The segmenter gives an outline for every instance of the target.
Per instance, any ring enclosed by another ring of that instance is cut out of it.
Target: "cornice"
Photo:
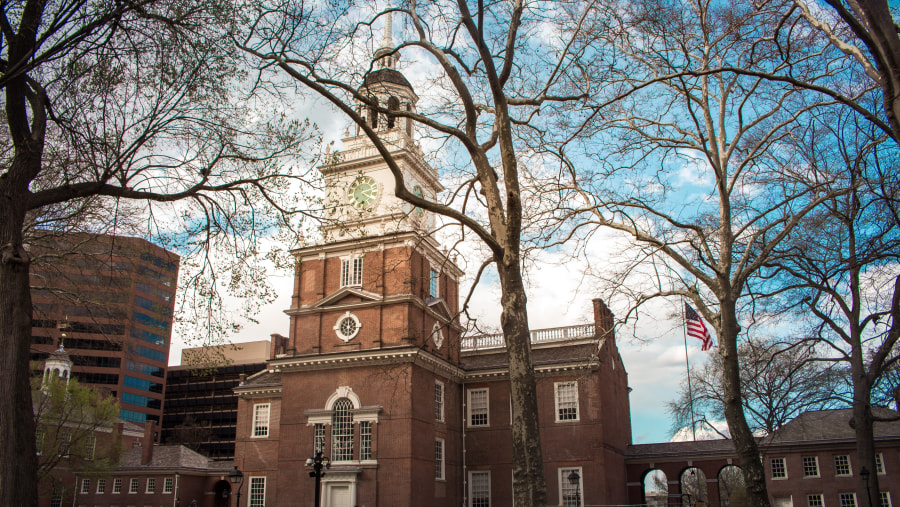
[[[275,359],[269,362],[270,370],[277,372],[316,371],[336,369],[343,369],[349,367],[372,366],[401,363],[408,363],[427,368],[433,371],[438,371],[449,377],[456,378],[462,378],[464,373],[461,369],[434,355],[418,348],[410,347],[405,347],[398,349],[389,349],[308,356]]]
[[[233,387],[233,391],[240,397],[245,399],[269,397],[274,398],[280,398],[282,394],[282,386],[263,386],[259,387],[247,386],[239,386]]]
[[[463,332],[465,328],[455,321],[448,321],[446,316],[436,311],[420,298],[410,294],[389,296],[372,301],[363,301],[325,306],[319,306],[315,305],[307,307],[284,310],[284,313],[291,316],[318,314],[326,312],[335,312],[356,310],[393,304],[398,304],[407,303],[423,311],[438,321],[448,325],[459,333]]]

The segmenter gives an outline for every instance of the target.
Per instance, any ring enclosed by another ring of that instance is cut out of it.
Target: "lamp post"
[[[580,490],[580,476],[577,471],[573,470],[568,474],[567,478],[571,485],[575,486],[575,491],[576,507],[581,507]]]
[[[322,468],[329,469],[331,465],[328,458],[323,456],[323,451],[317,451],[314,458],[307,458],[305,466],[311,469],[308,476],[316,478],[315,479],[314,507],[321,507],[321,479],[325,474]]]
[[[234,469],[230,472],[228,476],[231,483],[237,485],[236,500],[235,507],[240,507],[240,493],[242,485],[243,473],[234,465]]]
[[[865,484],[866,493],[868,501],[868,507],[876,507],[872,503],[871,494],[869,488],[869,479],[870,473],[867,468],[863,466],[860,471],[860,475],[863,479]]]

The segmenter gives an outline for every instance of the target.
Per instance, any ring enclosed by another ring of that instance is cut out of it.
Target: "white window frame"
[[[824,507],[824,498],[822,493],[817,493],[813,494],[807,494],[807,507]],[[818,500],[815,504],[812,500],[816,499]]]
[[[818,456],[802,456],[801,460],[803,471],[803,478],[819,478],[821,474],[818,461]],[[814,474],[807,474],[807,460],[811,459],[812,461],[815,472]]]
[[[436,436],[435,441],[435,480],[442,481],[446,480],[445,470],[446,452],[446,443],[444,439]]]
[[[467,427],[490,427],[490,397],[489,388],[483,387],[485,388],[475,388],[467,390],[467,414],[466,421]],[[480,393],[485,392],[485,405],[484,409],[485,421],[484,423],[473,424],[472,415],[480,415],[481,407],[479,407],[479,414],[473,414],[473,405],[472,398],[474,393]]]
[[[96,493],[99,494],[105,494],[106,488],[106,479],[97,479],[97,486]]]
[[[559,467],[557,472],[558,478],[558,494],[559,504],[568,507],[564,502],[564,486],[569,485],[568,476],[574,470],[579,476],[579,480],[576,491],[579,504],[574,507],[581,507],[585,505],[584,498],[584,490],[583,486],[584,482],[582,467],[578,466],[570,466],[568,467]]]
[[[833,455],[834,473],[836,477],[852,477],[853,475],[852,465],[849,454],[837,454]],[[839,473],[839,465],[838,463],[839,459],[846,460],[846,465],[847,473]]]
[[[128,493],[131,494],[137,494],[139,489],[139,479],[137,478],[131,478],[129,484],[129,489]]]
[[[883,453],[879,452],[875,452],[875,459],[876,469],[877,475],[885,475],[886,471],[884,463]]]
[[[122,478],[114,478],[113,481],[113,486],[112,493],[115,494],[120,494],[122,490],[122,482],[123,482]]]
[[[80,488],[80,494],[89,494],[90,492],[90,479],[88,478],[83,478],[81,479]]]
[[[787,469],[786,465],[786,461],[784,457],[774,457],[770,459],[770,475],[773,480],[780,480],[787,479],[788,477]],[[780,463],[780,467],[782,475],[776,475],[776,463]]]
[[[892,507],[892,501],[890,496],[890,492],[886,491],[879,491],[879,507]]]
[[[251,476],[248,480],[247,507],[264,507],[266,498],[266,476]],[[262,502],[259,502],[258,499],[254,499],[253,493],[254,483],[255,482],[262,485]]]
[[[357,336],[361,329],[361,322],[357,316],[348,310],[347,312],[339,316],[333,328],[338,338],[345,342],[348,342]],[[342,322],[347,319],[351,319],[354,323],[354,328],[351,333],[347,334],[342,328]]]
[[[473,476],[485,476],[487,480],[487,493],[488,507],[492,504],[491,493],[491,474],[489,470],[468,471],[468,483],[467,481],[468,489],[468,507],[475,507],[473,503],[474,501],[474,483]]]
[[[360,441],[359,445],[360,461],[371,461],[373,458],[373,427],[371,421],[358,421]]]
[[[325,428],[325,424],[321,423],[316,423],[313,425],[314,435],[314,439],[313,441],[314,447],[313,451],[314,455],[318,452],[325,452],[326,440]]]
[[[156,490],[155,478],[146,478],[145,494],[155,494]]]
[[[269,436],[270,419],[271,403],[256,403],[253,407],[253,425],[251,433],[251,438],[268,438]]]
[[[838,497],[839,503],[839,507],[857,507],[858,504],[855,492],[851,492],[847,493],[839,493]],[[845,496],[846,497],[852,498],[852,506],[845,506],[844,501]]]
[[[554,389],[555,415],[555,422],[559,423],[576,422],[580,420],[579,394],[578,389],[578,381],[572,381],[554,382]],[[561,400],[561,394],[560,389],[571,387],[574,387],[574,393],[575,417],[572,419],[565,419],[561,418],[561,410],[572,408],[570,407],[562,407],[560,402],[572,403],[567,400]]]
[[[163,490],[163,494],[169,494],[173,493],[174,487],[174,481],[172,477],[165,477],[164,480]]]
[[[341,258],[340,287],[362,287],[363,260],[363,256],[353,256]]]
[[[438,422],[444,422],[445,413],[444,412],[445,388],[445,384],[439,380],[435,380],[434,404],[435,410],[435,420]]]
[[[96,444],[96,439],[95,435],[91,434],[87,436],[85,455],[85,460],[93,460],[95,456]]]

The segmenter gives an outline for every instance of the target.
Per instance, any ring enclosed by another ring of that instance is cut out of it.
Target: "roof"
[[[683,456],[693,454],[728,453],[734,453],[734,447],[731,439],[716,439],[714,440],[688,441],[641,444],[636,444],[627,446],[626,453],[626,458],[642,458],[652,456],[656,457],[670,455]]]
[[[277,387],[282,385],[282,372],[275,372],[268,370],[264,370],[249,377],[237,387],[242,388],[253,387],[251,388]]]
[[[210,462],[208,458],[182,445],[154,445],[152,460],[147,464],[141,466],[142,447],[135,447],[127,450],[123,453],[119,463],[119,468],[166,469],[178,468],[199,469],[210,469]]]
[[[385,82],[407,87],[412,91],[412,86],[404,76],[397,70],[386,67],[367,74],[364,79],[362,87],[370,86],[378,83]]]
[[[771,442],[776,443],[797,442],[815,440],[828,440],[855,439],[854,429],[849,425],[852,417],[852,409],[841,409],[804,412],[774,432]],[[889,437],[900,436],[900,420],[886,422],[875,421],[874,432],[875,437]],[[885,418],[900,418],[900,413],[884,408],[872,407],[876,417]]]

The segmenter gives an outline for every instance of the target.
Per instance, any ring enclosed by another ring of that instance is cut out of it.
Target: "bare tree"
[[[236,12],[230,2],[213,0],[184,6],[177,2],[102,2],[30,0],[4,3],[0,20],[0,87],[5,95],[0,150],[0,346],[5,352],[0,360],[0,453],[4,458],[0,468],[0,506],[37,505],[37,464],[28,368],[32,310],[25,232],[36,224],[52,224],[90,209],[107,224],[115,222],[120,203],[129,199],[159,205],[140,209],[144,232],[203,254],[210,243],[231,244],[232,252],[243,249],[241,258],[255,258],[260,231],[276,229],[294,209],[299,194],[295,161],[309,135],[303,125],[280,116],[270,117],[256,106],[254,82],[243,79],[241,54],[230,41]],[[209,306],[223,281],[209,276],[197,278],[197,292]],[[220,258],[202,254],[195,265],[209,270]],[[235,275],[251,279],[256,270],[237,271]]]
[[[844,373],[824,359],[809,342],[783,343],[772,340],[759,340],[749,339],[738,346],[744,409],[751,431],[762,431],[770,435],[780,427],[805,411],[826,409],[841,404],[842,378]],[[678,398],[667,405],[673,417],[675,429],[687,427],[695,416],[701,422],[709,423],[724,420],[723,366],[721,355],[714,355],[703,367],[692,368],[690,390],[686,382],[682,383]]]
[[[561,2],[538,4],[518,0],[502,3],[453,1],[422,3],[412,0],[378,11],[322,7],[274,0],[261,2],[252,20],[252,29],[239,44],[266,66],[277,69],[304,87],[321,95],[351,120],[360,134],[369,138],[392,171],[398,198],[457,222],[483,242],[489,250],[489,259],[479,269],[476,279],[490,263],[496,268],[501,288],[501,322],[507,350],[511,386],[515,505],[544,506],[546,497],[523,272],[524,252],[542,216],[550,215],[558,198],[541,201],[530,177],[538,178],[542,160],[525,140],[529,133],[550,130],[568,110],[578,109],[586,97],[589,84],[578,63],[590,41],[584,26],[594,16],[591,2]],[[448,156],[440,161],[446,168],[461,160],[456,172],[445,171],[444,177],[453,187],[439,200],[417,195],[406,185],[392,145],[388,146],[376,133],[368,114],[412,120],[422,138],[438,141]],[[394,65],[395,57],[411,55],[425,71],[428,87],[417,91],[427,94],[416,109],[400,110],[380,101],[365,85],[366,75]],[[405,28],[396,44],[391,33],[384,40],[371,26],[389,17]],[[376,52],[374,45],[383,40]]]
[[[819,174],[833,174],[833,185],[849,190],[830,198],[815,213],[808,215],[789,241],[778,248],[770,262],[770,277],[783,287],[783,306],[790,309],[798,322],[807,322],[809,339],[828,346],[830,358],[845,365],[849,390],[847,402],[853,406],[852,426],[856,435],[858,460],[869,470],[875,470],[873,391],[900,359],[897,344],[900,334],[900,277],[896,268],[900,255],[900,217],[896,198],[900,180],[895,169],[900,151],[878,127],[847,110],[822,115],[810,123],[803,136],[798,136],[796,149]],[[872,498],[878,498],[878,481],[876,477],[868,482]],[[868,484],[860,478],[858,488],[862,492]],[[870,496],[861,494],[864,506]]]
[[[576,132],[563,153],[571,168],[571,185],[579,188],[592,213],[581,227],[605,227],[619,231],[636,242],[639,250],[625,259],[617,276],[609,280],[617,292],[633,297],[633,312],[651,298],[675,297],[690,301],[715,331],[722,363],[724,414],[746,480],[749,504],[762,507],[769,502],[757,444],[745,416],[738,340],[742,332],[742,313],[754,305],[754,282],[769,256],[806,214],[825,200],[817,190],[794,182],[811,170],[779,148],[812,110],[823,105],[790,84],[720,69],[733,67],[762,70],[779,65],[777,42],[768,37],[777,26],[783,12],[774,6],[764,9],[741,3],[675,2],[661,0],[616,5],[605,13],[608,52],[589,69],[607,80],[608,99],[598,96],[593,125]],[[803,76],[810,81],[833,78],[830,67],[807,67]],[[799,60],[816,56],[817,46],[793,47]],[[588,173],[579,160],[591,157],[595,171]]]

